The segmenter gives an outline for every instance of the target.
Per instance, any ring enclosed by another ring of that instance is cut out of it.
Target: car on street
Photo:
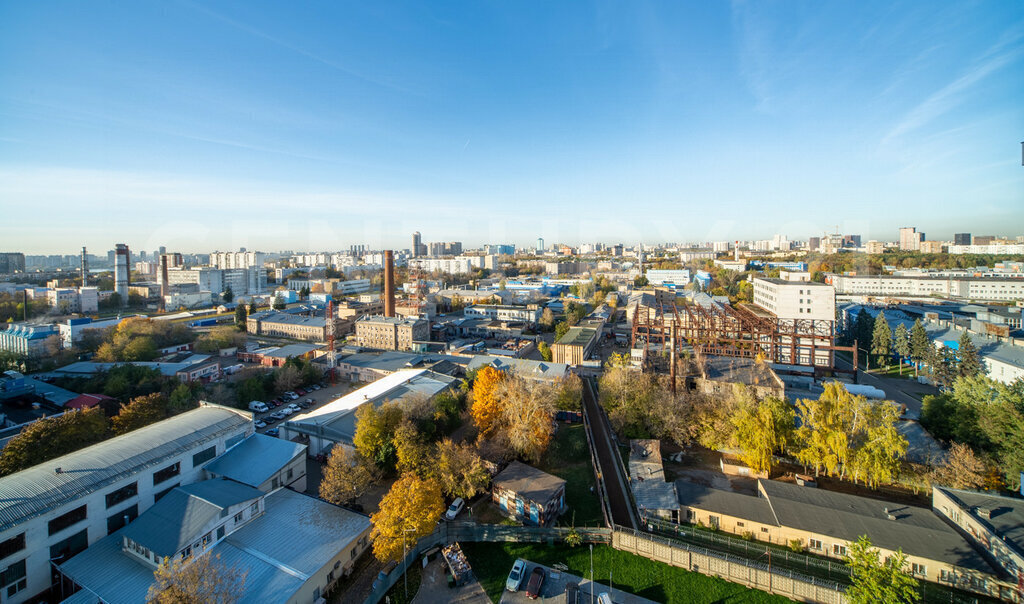
[[[267,430],[265,434],[269,436],[276,437],[279,435],[279,430],[276,428],[272,428],[274,429]]]
[[[266,428],[267,424],[264,420],[259,420],[255,422],[255,428],[258,429]]]
[[[514,564],[512,569],[507,579],[505,589],[511,592],[517,592],[519,589],[522,583],[525,570],[525,561],[521,559],[517,559]]]
[[[312,402],[311,399],[306,399],[306,400],[295,403],[302,409],[308,409],[311,405]]]
[[[449,507],[445,514],[446,520],[454,520],[457,516],[463,509],[465,504],[464,500],[460,497],[455,499]]]
[[[545,572],[543,568],[539,566],[535,566],[530,575],[527,586],[526,592],[528,599],[537,599],[541,592],[545,578]]]

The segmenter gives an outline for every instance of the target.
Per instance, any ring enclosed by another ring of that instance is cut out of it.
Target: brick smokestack
[[[387,317],[395,317],[395,300],[394,263],[393,250],[384,250],[384,315]]]

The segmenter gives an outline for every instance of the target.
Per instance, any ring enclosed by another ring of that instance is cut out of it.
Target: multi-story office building
[[[430,328],[427,320],[411,317],[362,316],[355,323],[357,345],[369,348],[388,350],[411,350],[415,342],[429,341],[430,335]]]
[[[868,254],[881,254],[885,251],[885,246],[884,242],[881,242],[872,240],[865,243],[865,252]]]
[[[786,319],[835,320],[835,289],[830,285],[803,280],[807,273],[789,273],[783,271],[780,279],[754,278],[753,302],[779,318]]]
[[[972,245],[972,240],[971,233],[954,233],[954,239],[953,243],[958,246],[965,245]]]
[[[49,288],[46,293],[48,305],[60,314],[76,313],[89,313],[98,311],[99,292],[97,287],[85,287],[83,288]]]
[[[1024,244],[1009,244],[995,243],[981,244],[977,243],[982,237],[976,237],[972,245],[953,245],[948,247],[948,253],[953,254],[980,254],[1011,255],[1024,254]]]
[[[0,566],[4,584],[4,602],[21,603],[51,588],[53,564],[63,564],[92,544],[124,526],[176,487],[193,483],[201,479],[204,464],[253,433],[252,414],[222,407],[203,404],[199,408],[0,478],[0,492],[11,494],[0,499]]]
[[[199,290],[220,293],[230,287],[235,296],[245,296],[265,293],[267,289],[267,270],[261,266],[255,266],[248,268],[221,269],[208,267],[171,269],[167,271],[169,285],[197,284]]]

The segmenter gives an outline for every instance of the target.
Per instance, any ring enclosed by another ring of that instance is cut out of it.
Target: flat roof
[[[939,490],[961,505],[963,509],[969,512],[974,520],[986,526],[994,533],[1004,540],[1006,544],[1017,551],[1019,555],[1024,555],[1024,499],[997,495],[994,494],[935,486],[934,488]],[[989,510],[989,514],[987,518],[977,513],[979,509]]]
[[[205,466],[205,470],[211,474],[228,478],[253,487],[259,487],[298,456],[304,455],[307,445],[269,436],[259,433],[254,433]]]
[[[0,478],[0,532],[105,487],[117,481],[158,465],[200,444],[241,429],[252,429],[251,413],[203,403],[201,407],[107,440],[7,476]]]
[[[597,329],[589,327],[572,327],[554,344],[584,346],[591,342],[596,335]]]

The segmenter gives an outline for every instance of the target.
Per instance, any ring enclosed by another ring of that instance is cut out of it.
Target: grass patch
[[[421,583],[422,568],[419,559],[416,559],[411,562],[407,571],[408,589],[408,596],[406,598],[405,579],[400,579],[385,595],[384,601],[388,601],[392,604],[407,604],[415,598]]]
[[[790,600],[719,579],[688,571],[614,549],[609,546],[599,545],[593,548],[593,565],[596,582],[607,585],[610,571],[613,587],[657,602],[676,603],[710,603],[714,602],[747,603],[782,603]],[[549,566],[559,563],[567,565],[571,574],[587,578],[590,574],[590,549],[585,546],[571,548],[567,546],[511,543],[462,543],[461,546],[481,584],[493,602],[499,602],[507,575],[517,557]]]
[[[566,500],[569,511],[560,518],[560,524],[567,525],[573,522],[574,513],[576,526],[603,526],[603,516],[599,499],[594,491],[595,485],[594,474],[583,424],[559,424],[559,428],[538,468],[566,480]]]

